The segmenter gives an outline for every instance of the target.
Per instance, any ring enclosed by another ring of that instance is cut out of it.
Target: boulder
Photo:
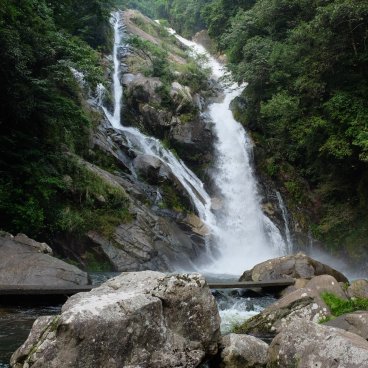
[[[176,107],[176,112],[179,113],[184,109],[190,107],[188,108],[192,108],[194,105],[193,97],[192,97],[190,88],[188,86],[184,86],[179,83],[175,81],[175,82],[172,83],[171,87],[170,96],[172,99]]]
[[[343,274],[327,265],[313,259],[302,253],[299,253],[295,255],[286,256],[270,260],[257,265],[250,271],[246,271],[241,277],[239,281],[260,281],[289,278],[299,278],[310,279],[315,276],[322,275],[329,275],[334,277],[339,282],[348,282],[348,279]]]
[[[203,237],[210,235],[210,230],[206,224],[197,216],[192,213],[191,213],[186,216],[186,217],[184,221],[185,224],[189,225],[194,233],[199,235]]]
[[[300,289],[305,287],[308,283],[311,280],[305,279],[296,279],[294,285],[291,285],[289,286],[285,289],[280,292],[280,294],[282,297],[292,292]]]
[[[146,77],[141,74],[133,74],[125,73],[122,82],[125,88],[125,91],[127,95],[128,101],[135,105],[139,103],[160,103],[161,99],[157,91],[161,86],[162,88],[162,83],[159,78]]]
[[[81,293],[71,297],[62,309],[61,315],[48,320],[44,318],[37,321],[27,340],[12,356],[10,365],[14,368],[39,367],[60,368],[85,368],[96,367],[103,368],[144,367],[161,368],[179,367],[193,368],[199,366],[203,360],[216,354],[220,337],[220,319],[215,301],[203,277],[198,274],[165,275],[157,272],[148,271],[139,273],[125,273],[109,281],[88,293]]]
[[[230,334],[222,337],[222,347],[220,368],[261,368],[266,367],[268,346],[265,342],[252,336],[237,334]]]
[[[321,293],[326,292],[332,293],[343,299],[347,299],[345,294],[337,280],[331,276],[327,275],[315,277],[307,283],[305,287],[294,291],[288,294],[262,311],[262,312],[246,321],[242,326],[238,327],[238,331],[242,333],[250,333],[259,336],[263,336],[278,333],[295,320],[301,319],[318,322],[324,318],[332,315],[321,297]]]
[[[37,252],[46,254],[53,255],[53,253],[52,249],[48,244],[44,243],[40,243],[30,238],[27,235],[20,233],[14,237],[14,240],[18,242],[23,244],[28,245],[35,249]]]
[[[297,368],[308,368],[312,367],[323,368],[360,368],[368,366],[368,342],[359,336],[342,330],[327,326],[317,324],[307,320],[300,319],[291,324],[275,337],[270,346],[268,357],[269,361],[267,367]]]
[[[142,177],[149,183],[155,185],[166,180],[172,176],[172,172],[170,168],[161,160],[158,157],[146,154],[141,154],[136,157],[133,162],[133,165],[138,175]]]
[[[162,217],[158,216],[148,209],[143,206],[136,203],[131,209],[133,217],[132,222],[120,224],[116,229],[111,240],[94,231],[89,231],[88,236],[94,247],[100,248],[109,261],[113,266],[114,270],[119,272],[153,270],[165,272],[174,270],[178,268],[192,269],[192,262],[196,260],[199,254],[205,252],[205,238],[199,234],[197,230],[183,219],[179,224],[174,220],[168,217]]]
[[[345,314],[327,322],[324,325],[330,326],[342,329],[358,335],[362,337],[366,340],[368,340],[368,311],[357,311],[357,312]]]
[[[88,275],[76,267],[66,263],[47,254],[40,253],[39,248],[32,245],[25,244],[24,241],[34,244],[40,244],[23,235],[14,237],[9,234],[2,234],[0,237],[0,284],[5,285],[30,285],[56,287],[66,288],[70,287],[88,285],[89,281]],[[42,249],[47,249],[47,247],[42,246]],[[20,243],[18,239],[23,240]]]
[[[363,279],[359,279],[361,280],[356,280],[351,283],[347,290],[349,297],[353,298],[368,298],[368,281]]]

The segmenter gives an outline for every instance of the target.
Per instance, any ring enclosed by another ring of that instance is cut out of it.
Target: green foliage
[[[157,77],[161,79],[164,83],[170,83],[173,79],[172,73],[168,59],[168,55],[167,51],[151,42],[145,40],[137,36],[131,36],[128,41],[138,54],[141,53],[143,57],[149,60],[151,65],[149,70],[145,70],[145,76]]]
[[[163,202],[161,203],[161,207],[163,208],[167,208],[172,209],[178,212],[191,212],[191,205],[188,199],[185,197],[178,194],[178,190],[171,185],[165,184],[161,186],[161,187],[163,194]]]
[[[111,271],[111,265],[108,261],[100,260],[94,253],[90,252],[86,252],[85,256],[86,270],[89,272],[107,272]]]
[[[26,232],[29,236],[50,239],[58,232],[72,232],[77,234],[92,228],[111,234],[113,226],[130,218],[125,194],[108,185],[73,160],[71,153],[88,157],[91,131],[99,117],[84,105],[81,98],[84,93],[94,89],[97,83],[103,80],[104,71],[101,66],[101,55],[87,44],[103,48],[109,46],[107,33],[102,34],[102,29],[109,29],[109,2],[97,0],[76,2],[65,0],[56,1],[34,0],[11,1],[2,0],[0,10],[0,47],[2,51],[0,62],[0,98],[2,107],[0,111],[0,222],[3,229],[13,233]],[[70,68],[83,72],[85,77],[85,85],[80,87]]]
[[[329,308],[331,313],[333,317],[337,317],[347,313],[351,313],[357,311],[363,311],[368,310],[368,299],[362,298],[355,298],[344,300],[331,293],[326,292],[321,295],[323,300]]]
[[[366,40],[368,29],[368,4],[364,1],[338,0],[320,1],[294,0],[290,1],[278,0],[270,2],[266,0],[230,2],[223,0],[214,0],[202,11],[210,33],[218,42],[219,47],[227,53],[230,62],[229,67],[238,81],[249,83],[242,97],[241,108],[236,109],[237,118],[262,139],[257,139],[264,152],[260,166],[264,171],[282,184],[289,193],[288,207],[296,210],[301,200],[317,224],[315,234],[332,248],[353,248],[352,243],[354,238],[358,255],[368,246],[362,239],[368,227],[366,199],[368,192],[366,184],[368,150],[368,105],[366,97],[368,90],[368,76],[367,71],[368,51]],[[293,167],[292,179],[287,172],[280,167]]]
[[[208,68],[203,67],[204,62],[203,58],[199,56],[200,57],[192,58],[190,57],[188,62],[182,65],[178,65],[178,71],[181,73],[177,81],[183,85],[189,86],[192,92],[196,93],[207,89],[207,82],[211,72]]]
[[[109,50],[111,31],[108,21],[113,3],[113,0],[84,0],[76,2],[71,0],[48,0],[47,4],[53,11],[53,17],[57,26],[63,28],[70,34],[77,36],[94,48],[99,47],[108,52]]]

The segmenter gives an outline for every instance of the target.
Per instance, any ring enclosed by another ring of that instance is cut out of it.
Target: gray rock
[[[57,368],[85,368],[96,367],[103,368],[144,367],[161,368],[180,367],[195,368],[207,357],[216,355],[220,338],[220,320],[215,301],[203,277],[197,274],[169,275],[149,271],[140,273],[128,273],[120,275],[88,293],[81,293],[74,296],[63,306],[61,315],[51,320],[38,320],[28,339],[14,354],[11,359],[12,368],[40,367]]]
[[[324,275],[315,277],[307,283],[305,287],[294,291],[286,295],[282,298],[268,307],[259,314],[246,321],[241,328],[241,332],[254,334],[260,336],[277,333],[281,331],[294,321],[301,319],[311,321],[318,322],[324,318],[332,315],[321,297],[321,293],[326,292],[332,293],[343,299],[347,299],[345,294],[337,280],[330,276]]]
[[[40,243],[28,237],[27,235],[19,233],[14,238],[14,240],[20,243],[33,247],[37,252],[46,254],[53,255],[53,253],[52,249],[48,244],[44,243]]]
[[[269,360],[267,367],[297,368],[309,368],[313,367],[322,368],[359,368],[368,367],[368,342],[359,336],[342,330],[327,326],[317,324],[306,320],[301,319],[291,324],[275,337],[270,346],[268,358]]]
[[[173,82],[171,86],[170,96],[177,107],[175,112],[179,113],[185,108],[189,107],[189,108],[193,106],[195,102],[194,103],[193,97],[192,97],[190,88],[186,86],[184,86],[177,82]]]
[[[8,234],[6,235],[0,235],[0,284],[7,285],[35,285],[55,287],[62,287],[66,288],[81,285],[89,285],[88,275],[76,267],[66,263],[47,254],[40,253],[37,248],[20,242]],[[27,242],[32,241],[28,237],[20,236],[18,239],[28,239]]]
[[[363,279],[359,279],[361,280],[356,280],[352,282],[347,291],[349,297],[362,298],[368,298],[368,281]]]
[[[358,311],[357,312],[346,314],[338,317],[325,323],[325,325],[334,327],[342,329],[358,335],[362,337],[366,340],[368,340],[368,311]]]
[[[179,224],[171,218],[158,216],[144,206],[135,203],[130,210],[134,216],[132,222],[122,224],[117,227],[112,239],[107,239],[96,232],[89,232],[88,237],[94,245],[100,247],[113,266],[116,271],[141,271],[145,270],[172,271],[177,267],[188,269],[192,268],[191,263],[201,253],[205,251],[205,245],[204,236],[198,234],[199,229],[196,224],[190,224],[184,218]]]
[[[270,260],[257,265],[251,270],[251,280],[249,280],[249,270],[241,277],[239,281],[259,281],[289,278],[300,278],[309,279],[315,276],[322,275],[329,275],[334,277],[339,282],[348,282],[348,279],[343,274],[327,265],[324,264],[309,257],[302,253],[297,253],[299,254],[282,257]]]
[[[150,184],[156,185],[169,179],[172,175],[172,171],[168,165],[167,165],[161,160],[157,157],[151,155],[143,154],[138,156],[133,160],[133,165],[138,175],[145,179]]]
[[[145,77],[141,74],[124,74],[122,83],[125,87],[128,98],[134,103],[138,103],[142,102],[147,103],[147,102],[154,103],[160,103],[162,98],[156,93],[157,89],[161,87],[162,83],[159,78]]]
[[[202,30],[194,35],[193,38],[194,41],[200,44],[210,51],[216,49],[216,47],[213,40],[209,35],[207,30]]]
[[[252,336],[237,334],[230,334],[222,337],[222,344],[221,361],[220,368],[262,368],[266,367],[268,346],[265,342]]]

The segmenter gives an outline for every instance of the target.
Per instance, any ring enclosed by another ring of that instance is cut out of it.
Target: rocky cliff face
[[[78,239],[68,236],[58,235],[53,244],[59,254],[87,265],[91,258],[95,264],[118,271],[156,270],[163,271],[173,270],[178,266],[192,269],[192,264],[205,249],[205,237],[208,231],[197,215],[187,191],[173,173],[170,167],[156,157],[136,151],[125,134],[115,128],[105,119],[101,120],[92,137],[89,159],[75,158],[80,166],[111,187],[123,192],[128,203],[129,213],[126,219],[107,231],[92,229]],[[122,80],[124,87],[124,100],[122,116],[124,126],[135,126],[148,135],[161,139],[167,147],[177,154],[198,173],[205,177],[207,168],[212,161],[213,134],[209,123],[202,113],[207,97],[216,93],[216,88],[176,40],[168,35],[164,28],[135,11],[126,11],[123,16],[125,21],[127,46],[123,48],[120,56],[123,67]],[[98,196],[96,200],[102,204],[108,199]]]

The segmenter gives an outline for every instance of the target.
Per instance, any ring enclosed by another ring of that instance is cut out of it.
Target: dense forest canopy
[[[0,0],[0,98],[1,102],[0,117],[0,216],[1,228],[14,233],[23,232],[35,237],[43,235],[43,240],[62,230],[68,230],[78,226],[82,229],[94,204],[88,201],[86,194],[93,180],[67,156],[77,153],[83,156],[88,154],[90,136],[95,120],[92,112],[81,103],[81,89],[72,73],[74,69],[84,73],[87,86],[95,86],[102,79],[104,71],[101,65],[101,54],[90,46],[103,49],[110,48],[110,38],[108,33],[110,5],[107,1],[93,0],[79,2],[44,0]]]

